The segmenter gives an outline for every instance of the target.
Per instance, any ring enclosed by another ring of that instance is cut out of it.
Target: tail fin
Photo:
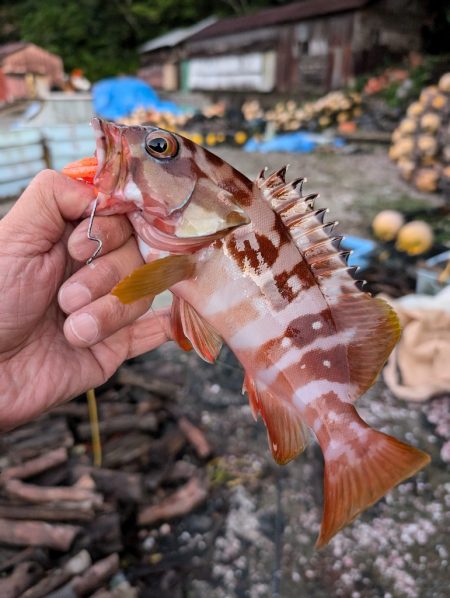
[[[347,413],[341,425],[333,421],[332,435],[330,440],[330,431],[325,421],[317,437],[324,453],[325,464],[324,483],[324,509],[320,533],[316,545],[317,549],[327,544],[336,533],[353,520],[364,510],[373,504],[398,483],[413,475],[430,462],[430,457],[425,453],[399,441],[394,438],[370,428],[359,416],[351,404],[346,407],[354,413]]]

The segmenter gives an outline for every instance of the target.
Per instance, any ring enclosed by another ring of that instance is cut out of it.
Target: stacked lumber
[[[147,583],[161,557],[152,560],[148,539],[158,534],[158,529],[182,518],[204,503],[209,493],[206,470],[211,449],[202,431],[178,411],[176,404],[182,384],[148,375],[144,365],[134,364],[121,369],[112,383],[98,391],[99,424],[103,451],[102,467],[92,467],[91,430],[85,396],[60,406],[36,420],[4,435],[0,441],[0,597],[5,598],[55,598],[136,596]],[[134,559],[135,568],[132,576],[125,564]]]

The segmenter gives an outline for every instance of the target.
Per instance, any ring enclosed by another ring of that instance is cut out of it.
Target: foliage
[[[398,69],[406,69],[408,73],[407,81],[393,81],[381,89],[376,94],[377,98],[383,100],[391,108],[398,109],[403,113],[409,104],[414,100],[418,98],[422,89],[428,85],[436,84],[439,79],[444,73],[448,71],[448,65],[450,62],[450,54],[443,54],[439,55],[424,55],[420,64],[411,67],[406,60],[400,63],[396,61],[387,61],[381,66],[373,72],[360,76],[356,79],[352,89],[362,93],[371,78],[383,76],[387,68]]]
[[[0,0],[0,43],[20,39],[35,43],[62,56],[67,71],[76,68],[82,68],[91,80],[135,71],[138,65],[137,47],[146,41],[175,28],[191,25],[212,14],[223,16],[257,10],[261,8],[285,3],[290,0],[107,0],[16,0],[12,3],[8,0]]]

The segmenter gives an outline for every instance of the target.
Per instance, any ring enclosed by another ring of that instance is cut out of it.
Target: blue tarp
[[[341,246],[343,249],[352,250],[352,254],[350,255],[347,263],[350,266],[357,266],[363,269],[367,268],[370,263],[370,257],[377,245],[375,241],[354,236],[348,236],[346,235],[343,240]]]
[[[343,139],[326,137],[323,135],[310,133],[302,131],[277,135],[267,141],[258,141],[252,138],[245,144],[244,149],[250,152],[262,152],[260,153],[275,152],[306,153],[312,152],[318,145],[331,145],[335,147],[342,147],[344,143]]]
[[[168,112],[177,115],[183,112],[177,105],[172,102],[161,100],[153,89],[146,83],[138,78],[128,77],[120,77],[116,78],[105,79],[95,84],[92,91],[95,112],[102,117],[113,120],[121,118],[129,115],[138,108],[153,109],[159,112]]]

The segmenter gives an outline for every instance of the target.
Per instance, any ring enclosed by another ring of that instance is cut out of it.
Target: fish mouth
[[[127,190],[128,183],[133,183],[130,171],[131,155],[131,148],[130,143],[134,142],[139,143],[149,128],[138,125],[132,126],[117,124],[94,116],[91,120],[96,142],[97,169],[92,183],[99,190],[98,205],[98,211],[105,215],[138,211],[144,211],[151,218],[159,218],[167,216],[166,212],[158,206],[159,202],[147,194],[153,205],[145,206],[142,200],[142,206],[138,206]],[[131,142],[129,138],[131,134]]]
[[[105,195],[114,195],[118,200],[120,195],[123,195],[123,186],[126,176],[126,168],[125,149],[123,141],[123,127],[96,117],[91,120],[91,125],[93,129],[96,142],[96,155],[98,164],[96,173],[93,182],[99,192]]]

